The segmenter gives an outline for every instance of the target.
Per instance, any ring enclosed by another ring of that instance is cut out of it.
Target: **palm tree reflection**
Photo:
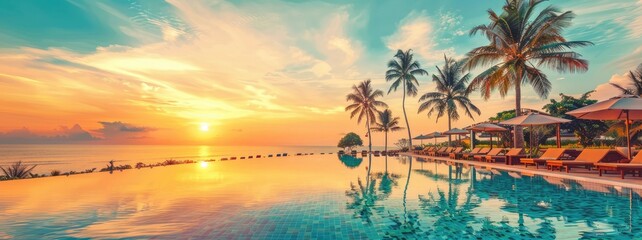
[[[375,207],[379,211],[383,211],[383,206],[377,206],[378,201],[387,199],[392,192],[392,188],[398,184],[397,181],[401,176],[387,171],[387,166],[384,172],[371,173],[372,157],[370,154],[368,160],[368,165],[366,173],[365,184],[359,177],[356,184],[350,182],[350,189],[346,191],[346,194],[350,199],[347,205],[348,209],[355,211],[355,216],[361,219],[370,225],[372,222],[371,218],[373,214],[373,210]],[[379,180],[379,185],[377,188],[377,180]]]
[[[388,227],[390,228],[385,234],[386,238],[404,239],[410,236],[414,236],[421,233],[419,221],[419,214],[415,211],[409,211],[407,205],[407,197],[408,187],[410,182],[412,170],[412,165],[413,161],[412,157],[401,157],[408,159],[404,159],[408,164],[408,169],[406,182],[404,188],[402,200],[403,210],[403,215],[401,216],[388,210],[388,218],[394,223]]]

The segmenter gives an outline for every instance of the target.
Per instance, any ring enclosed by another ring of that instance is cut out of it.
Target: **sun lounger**
[[[494,156],[486,156],[486,161],[489,162],[504,162],[508,163],[513,161],[512,157],[513,158],[527,157],[524,154],[524,149],[522,148],[511,148],[506,154]]]
[[[446,156],[456,148],[452,147],[449,147],[447,148],[445,149],[447,150],[441,151],[436,153],[436,156]]]
[[[488,153],[484,154],[478,154],[473,156],[473,159],[477,161],[485,161],[486,157],[489,156],[496,156],[502,153],[503,151],[503,149],[501,148],[492,148],[494,149],[490,149],[490,150]]]
[[[437,152],[438,152],[442,151],[446,149],[445,147],[440,147],[434,150],[429,152],[428,155],[431,156],[435,156]]]
[[[617,163],[598,163],[594,164],[599,172],[599,176],[602,176],[603,173],[607,173],[609,171],[614,171],[619,173],[623,180],[626,173],[631,173],[634,177],[636,173],[640,176],[642,176],[642,154],[638,153],[632,160],[627,163],[623,162]],[[622,160],[628,161],[628,159],[624,159]]]
[[[433,151],[435,147],[426,147],[422,150],[421,150],[419,154],[423,155],[427,155],[430,151]]]
[[[488,154],[491,150],[490,148],[482,148],[476,153],[464,154],[463,157],[463,159],[468,159],[466,160],[474,159],[474,157],[478,155],[482,155],[483,156]]]
[[[615,162],[623,158],[627,158],[620,152],[615,150],[609,149],[584,149],[580,155],[574,160],[548,160],[546,163],[547,168],[551,170],[559,169],[561,172],[564,168],[568,174],[572,168],[582,167],[590,169],[597,163],[602,162]]]
[[[524,158],[520,159],[520,163],[524,164],[526,168],[527,167],[531,165],[536,167],[537,168],[541,165],[546,165],[546,161],[549,160],[558,160],[562,158],[567,149],[563,148],[549,148],[538,158]]]
[[[458,147],[450,153],[448,155],[450,159],[457,159],[457,156],[460,156],[462,153],[464,149],[463,147]]]
[[[450,156],[450,154],[457,153],[461,153],[463,151],[463,147],[455,147],[450,153],[443,155],[446,156]]]
[[[455,154],[455,159],[466,159],[465,157],[466,155],[470,155],[478,153],[481,149],[482,148],[475,148],[473,149],[468,152],[464,152],[457,154]]]

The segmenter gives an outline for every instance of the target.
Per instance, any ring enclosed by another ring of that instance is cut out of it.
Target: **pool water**
[[[209,162],[108,173],[100,173],[0,182],[0,239],[104,238],[217,239],[352,239],[359,238],[382,239],[530,239],[534,238],[551,239],[625,239],[642,238],[642,204],[640,191],[538,176],[527,176],[516,173],[431,162],[409,157],[341,157],[333,154]]]

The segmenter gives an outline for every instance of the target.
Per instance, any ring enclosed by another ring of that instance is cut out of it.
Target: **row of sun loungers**
[[[623,179],[626,174],[642,176],[642,154],[637,154],[634,158],[629,161],[624,154],[619,151],[611,149],[584,149],[580,151],[576,150],[561,148],[548,148],[539,158],[528,158],[523,148],[513,148],[509,149],[499,148],[475,148],[468,152],[463,152],[462,148],[445,147],[439,148],[432,147],[420,151],[420,154],[439,157],[447,156],[451,159],[458,159],[479,161],[486,162],[504,162],[508,164],[522,163],[525,167],[534,166],[537,168],[544,166],[549,170],[556,170],[569,172],[575,168],[583,168],[591,170],[598,170],[600,176],[609,172],[617,172]]]
[[[386,152],[387,151],[380,151],[376,150],[378,151],[373,151],[369,153],[376,155],[374,156],[380,156],[378,155],[384,156],[388,155],[389,156],[398,156],[398,155],[400,151],[398,150],[390,150]],[[349,154],[355,156],[359,153],[363,156],[366,156],[369,152],[366,150],[364,150],[360,152],[353,150],[351,152],[347,153],[345,151],[341,150],[336,153],[340,155],[346,154]]]

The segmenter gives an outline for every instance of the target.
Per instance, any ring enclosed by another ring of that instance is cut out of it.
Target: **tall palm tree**
[[[622,94],[626,94],[640,96],[642,97],[642,64],[640,64],[635,71],[629,71],[629,74],[630,86],[624,86],[614,83],[609,83],[613,86],[621,90]]]
[[[480,33],[486,36],[489,41],[488,45],[479,47],[472,50],[467,54],[468,58],[465,67],[469,70],[475,67],[489,67],[473,80],[470,85],[474,89],[480,88],[482,95],[487,100],[490,96],[492,91],[497,89],[503,98],[512,87],[515,91],[515,110],[517,116],[521,115],[521,90],[522,84],[530,84],[538,95],[543,98],[547,97],[551,89],[551,83],[539,67],[544,66],[562,73],[569,72],[582,72],[588,70],[588,62],[570,49],[591,45],[593,43],[586,41],[567,41],[562,35],[563,30],[570,25],[575,15],[572,11],[562,12],[554,6],[549,6],[538,12],[535,8],[545,0],[507,0],[502,13],[498,14],[492,10],[488,9],[490,23],[486,25],[480,25],[471,29],[470,36]],[[522,147],[524,142],[522,127],[516,127],[514,133],[515,147]]]
[[[398,131],[404,128],[398,126],[399,122],[399,117],[393,117],[390,108],[378,113],[378,121],[374,123],[375,127],[372,127],[372,130],[379,132],[384,132],[385,136],[385,142],[384,149],[387,154],[387,148],[388,132],[394,131]]]
[[[388,108],[387,104],[381,101],[376,100],[377,97],[383,97],[383,92],[380,90],[374,90],[371,85],[371,80],[369,79],[362,82],[358,85],[352,85],[353,92],[346,96],[346,101],[352,101],[352,103],[345,108],[345,111],[351,111],[350,119],[358,115],[357,122],[361,123],[365,116],[369,142],[369,151],[372,151],[372,140],[370,132],[371,125],[376,119],[375,111],[378,113],[377,107]]]
[[[412,97],[417,95],[417,88],[419,84],[416,78],[416,75],[428,75],[428,72],[421,68],[419,62],[413,60],[413,55],[410,48],[405,52],[399,49],[392,60],[389,61],[388,65],[388,69],[386,72],[386,81],[393,81],[393,82],[389,89],[388,94],[392,91],[396,91],[400,84],[403,88],[402,108],[408,133],[409,150],[412,150],[412,140],[411,131],[408,120],[405,107],[405,99],[407,94]]]
[[[430,117],[433,113],[437,113],[437,122],[441,116],[446,115],[448,120],[448,130],[451,130],[451,120],[457,121],[460,117],[458,111],[458,107],[464,109],[466,115],[473,119],[473,113],[481,114],[480,110],[472,103],[468,97],[469,93],[467,84],[470,78],[470,73],[463,74],[462,67],[464,62],[458,62],[451,58],[444,57],[445,64],[442,68],[436,67],[439,75],[432,74],[432,80],[436,85],[436,91],[426,93],[420,97],[419,102],[423,102],[418,109],[418,113],[428,110],[427,115]],[[452,139],[449,134],[449,146]]]

